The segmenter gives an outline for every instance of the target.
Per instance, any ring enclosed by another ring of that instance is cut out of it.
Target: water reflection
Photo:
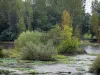
[[[86,45],[88,46],[85,46],[84,50],[85,49],[87,53],[92,54],[100,54],[100,46]]]

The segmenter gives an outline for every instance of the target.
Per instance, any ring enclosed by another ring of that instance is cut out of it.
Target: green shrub
[[[90,39],[92,35],[90,33],[86,33],[85,35],[84,33],[84,38],[86,39]]]
[[[71,54],[77,52],[78,46],[79,44],[78,39],[72,39],[74,38],[70,39],[67,39],[62,41],[61,43],[57,48],[58,52],[61,53]]]
[[[7,55],[11,58],[15,58],[18,57],[16,58],[20,57],[21,51],[20,52],[18,48],[13,48],[15,49],[11,49],[9,52],[9,55]]]
[[[25,45],[22,49],[22,50],[21,54],[22,52],[21,57],[22,59],[33,60],[41,60],[48,61],[46,60],[50,61],[48,60],[54,60],[54,56],[55,57],[57,53],[55,47],[53,46],[53,42],[52,41],[48,41],[46,44],[40,43],[37,45],[31,42],[26,43],[26,47]]]
[[[83,54],[88,53],[82,48],[77,48],[76,53],[79,54]]]
[[[96,58],[92,66],[92,70],[97,73],[99,72],[100,74],[100,56]]]
[[[36,44],[40,43],[42,34],[41,32],[36,31],[32,32],[34,31],[28,31],[21,33],[17,40],[15,40],[15,47],[20,48],[21,48],[26,45],[26,43],[31,41],[32,43]]]
[[[2,49],[0,52],[0,56],[1,58],[5,58],[12,57],[10,58],[20,57],[20,52],[18,50],[14,49]]]
[[[0,58],[4,57],[3,56],[1,48],[0,51]]]
[[[6,57],[4,58],[9,57],[10,52],[9,48],[8,50],[4,49],[2,51],[2,57]]]
[[[0,46],[0,58],[4,57],[3,56],[3,52],[2,54],[3,47],[1,46]]]

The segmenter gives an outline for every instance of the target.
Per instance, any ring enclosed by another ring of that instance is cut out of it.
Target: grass
[[[0,70],[0,75],[8,75],[12,72],[11,71],[7,70]]]
[[[17,63],[17,59],[13,58],[0,58],[0,63]]]
[[[14,68],[15,70],[26,71],[30,71],[32,69],[28,68]]]
[[[15,58],[11,59],[13,58],[0,58],[0,65],[4,64],[5,62],[6,64],[13,63],[20,64],[24,64],[27,63],[25,64],[36,65],[40,65],[47,64],[47,65],[59,63],[65,63],[66,61],[66,63],[71,60],[72,60],[71,56],[57,55],[56,57],[56,61],[39,61],[25,60],[20,60]]]
[[[57,56],[57,62],[60,63],[67,64],[72,63],[70,61],[74,59],[70,56],[58,55]]]
[[[4,68],[6,68],[8,67],[14,70],[22,71],[23,72],[34,75],[34,74],[38,74],[36,71],[33,70],[34,65],[52,65],[52,64],[62,63],[62,64],[68,64],[68,63],[71,63],[69,61],[72,60],[71,56],[58,55],[56,56],[56,61],[33,61],[31,60],[30,62],[29,60],[19,60],[15,58],[12,59],[12,58],[0,58],[0,66],[4,67]],[[5,74],[7,72],[7,73],[11,73],[9,71],[2,71],[2,70],[0,72]],[[13,65],[15,65],[14,67]],[[13,66],[13,67],[12,66]],[[33,67],[32,66],[33,66]],[[7,75],[7,74],[6,75]]]

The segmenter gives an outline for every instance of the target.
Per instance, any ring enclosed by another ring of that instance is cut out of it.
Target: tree
[[[99,2],[96,0],[92,3],[92,10],[93,8],[92,15],[93,13],[92,18],[92,23],[93,31],[95,32],[98,44],[99,42],[100,44],[100,21],[99,23],[100,19],[100,2]]]
[[[25,0],[24,6],[25,8],[24,14],[25,18],[24,16],[25,20],[25,25],[26,25],[28,30],[32,30],[33,28],[32,29],[33,16],[33,10],[32,6],[33,8],[32,1],[33,0]]]
[[[63,29],[63,25],[71,26],[71,17],[68,11],[64,10],[63,12],[62,19],[62,27]]]
[[[54,1],[52,7],[55,8],[56,11],[61,14],[64,9],[65,11],[65,9],[70,13],[72,21],[73,35],[77,37],[80,37],[81,32],[82,28],[81,30],[82,26],[82,22],[84,14],[84,7],[83,3],[86,1],[84,0],[85,1],[81,0],[51,0]],[[78,32],[79,35],[77,35],[77,32]],[[76,31],[77,29],[78,31]]]
[[[6,40],[4,41],[9,40],[7,41],[12,40],[14,40],[19,34],[20,33],[27,30],[27,29],[30,30],[31,30],[32,26],[33,16],[33,12],[31,0],[28,0],[24,2],[25,1],[19,0],[0,0],[0,18],[1,16],[0,21],[0,34],[1,32],[0,36],[0,40]],[[6,38],[7,37],[9,38]]]
[[[63,14],[62,15],[62,19],[61,30],[61,34],[60,32],[62,39],[68,39],[72,37],[72,33],[71,22],[71,17],[68,11],[64,10]]]
[[[92,34],[94,32],[92,32],[91,19],[91,15],[87,13],[86,12],[83,19],[82,28],[82,33],[81,31],[82,35],[83,35],[89,32],[90,33]]]

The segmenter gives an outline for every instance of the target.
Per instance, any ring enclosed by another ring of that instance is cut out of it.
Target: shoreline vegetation
[[[90,70],[93,72],[97,72],[100,71],[100,62],[99,51],[98,53],[100,46],[100,3],[98,0],[94,0],[92,3],[92,10],[91,14],[85,12],[86,2],[88,0],[23,0],[0,0],[0,75],[4,73],[6,75],[12,74],[11,75],[18,73],[18,75],[25,74],[37,74],[39,73],[46,74],[50,73],[51,75],[54,74],[81,74],[85,74],[90,72]],[[93,50],[90,54],[85,50],[85,46],[87,46],[90,50],[94,49]],[[91,69],[89,70],[89,68],[93,68]],[[98,52],[93,52],[96,51]]]

